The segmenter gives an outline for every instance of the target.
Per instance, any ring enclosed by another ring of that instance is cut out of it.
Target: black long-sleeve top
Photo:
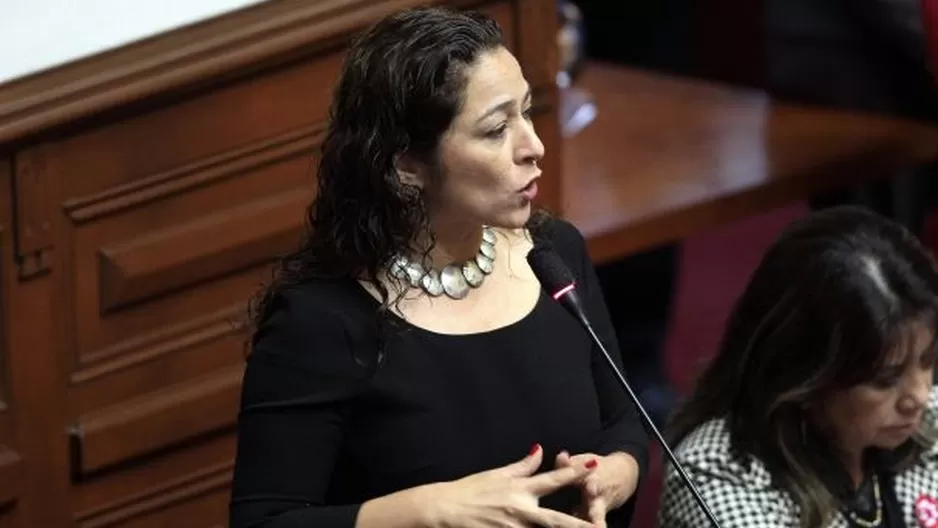
[[[376,316],[377,301],[352,278],[312,281],[279,296],[255,334],[244,377],[230,515],[231,527],[301,528],[352,528],[362,502],[414,486],[456,479],[522,459],[536,442],[544,447],[544,470],[551,469],[557,452],[606,454],[622,450],[637,459],[642,475],[647,463],[647,435],[637,414],[598,351],[578,324],[543,291],[533,311],[515,324],[475,335],[444,335],[407,325],[379,335]],[[550,240],[576,276],[595,329],[622,368],[615,336],[582,236],[570,223],[551,219],[535,234]],[[566,489],[544,498],[541,505],[568,512],[581,500],[578,489]],[[607,516],[611,528],[628,526],[634,500]],[[375,368],[379,346],[384,360]]]

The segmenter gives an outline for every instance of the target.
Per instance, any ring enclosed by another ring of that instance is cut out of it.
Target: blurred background
[[[364,27],[392,11],[426,2],[391,0],[257,0],[119,1],[12,0],[0,4],[0,479],[0,526],[89,527],[225,526],[245,335],[239,329],[248,298],[269,275],[273,259],[296,243],[316,176],[312,171],[331,89],[349,40]],[[813,209],[846,203],[862,204],[907,225],[931,247],[938,247],[934,176],[938,150],[938,96],[934,67],[938,62],[938,8],[927,0],[726,0],[499,0],[453,1],[444,4],[486,10],[500,21],[535,90],[535,123],[548,150],[542,205],[575,223],[585,233],[617,328],[629,380],[659,426],[719,344],[722,323],[766,247],[787,223]],[[657,461],[644,482],[635,527],[654,527],[661,468]]]

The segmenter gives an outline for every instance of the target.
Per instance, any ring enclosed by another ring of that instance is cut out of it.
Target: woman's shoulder
[[[283,287],[270,296],[261,324],[279,316],[286,316],[290,322],[304,326],[320,327],[325,326],[333,326],[338,322],[347,322],[363,316],[367,314],[367,293],[352,279],[310,279],[298,284]]]
[[[575,269],[576,273],[581,273],[583,265],[589,260],[585,239],[580,230],[567,220],[551,216],[547,216],[538,221],[530,231],[535,242],[543,241],[549,243],[565,261],[568,265]]]
[[[564,219],[552,216],[545,216],[537,221],[532,229],[535,239],[547,240],[559,250],[570,249],[581,251],[585,248],[585,240],[579,229],[570,222]]]
[[[739,455],[733,451],[728,427],[725,418],[711,420],[700,425],[684,438],[675,448],[675,455],[682,464],[702,473],[710,475],[724,481],[730,481],[745,488],[764,489],[771,487],[771,476],[762,462],[751,456]]]
[[[359,286],[351,279],[346,280],[318,279],[285,288],[270,296],[252,337],[250,357],[290,363],[300,367],[322,368],[322,362],[344,364],[354,350],[363,348],[361,343],[372,338],[373,310],[369,311],[367,293],[355,291]]]
[[[758,527],[792,526],[794,520],[791,516],[793,504],[789,496],[773,486],[771,478],[764,464],[750,456],[739,456],[732,452],[729,430],[725,419],[715,419],[700,425],[679,443],[674,450],[675,455],[716,517],[728,525]],[[705,525],[707,521],[679,474],[673,467],[669,464],[663,492],[659,515],[662,526],[696,527]]]
[[[695,428],[680,441],[675,448],[675,453],[679,460],[688,463],[705,466],[712,464],[722,466],[731,461],[730,450],[730,437],[725,419],[714,419],[703,423]]]

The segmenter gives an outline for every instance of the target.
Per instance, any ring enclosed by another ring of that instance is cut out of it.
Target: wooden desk
[[[896,119],[774,104],[764,94],[595,63],[588,66],[578,84],[593,94],[599,111],[596,120],[580,133],[564,141],[561,214],[583,229],[594,259],[599,263],[691,235],[704,229],[789,202],[887,175],[894,169],[938,159],[938,128]]]

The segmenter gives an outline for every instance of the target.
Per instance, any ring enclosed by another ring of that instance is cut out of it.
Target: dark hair
[[[806,445],[804,431],[808,425],[806,408],[824,400],[829,393],[872,381],[891,353],[907,339],[909,323],[923,320],[933,328],[938,310],[938,272],[932,256],[903,226],[857,207],[838,207],[814,213],[790,225],[768,250],[733,310],[717,354],[701,376],[691,397],[673,416],[668,433],[674,443],[680,442],[697,427],[711,419],[725,418],[735,456],[753,456],[764,462],[778,485],[790,492],[801,512],[802,526],[818,526],[836,511],[832,493],[822,484],[816,461],[817,445]],[[899,470],[914,462],[931,443],[924,431],[892,453],[892,470]]]
[[[427,254],[431,248],[413,248],[419,234],[430,233],[426,210],[418,188],[402,184],[394,168],[395,156],[406,153],[416,159],[433,164],[441,137],[461,110],[467,78],[466,70],[481,54],[504,46],[501,30],[495,22],[484,14],[429,6],[396,12],[362,33],[348,53],[330,107],[328,128],[321,147],[317,193],[307,212],[307,231],[298,249],[281,258],[272,281],[251,304],[249,315],[255,329],[278,293],[316,278],[364,277],[376,286],[383,300],[379,311],[385,312],[393,301],[378,277],[396,254],[412,252]]]

